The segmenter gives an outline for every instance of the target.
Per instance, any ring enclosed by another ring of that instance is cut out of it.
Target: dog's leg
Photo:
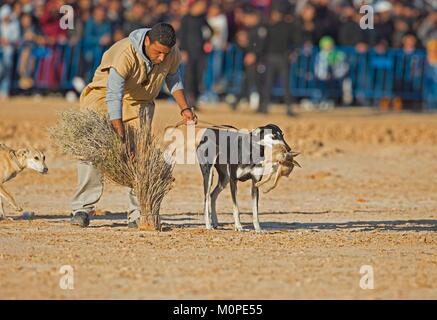
[[[235,230],[238,231],[244,231],[244,229],[241,224],[240,218],[240,214],[238,205],[237,200],[237,180],[232,178],[230,180],[230,186],[231,194],[233,205],[233,213],[235,226]]]
[[[264,193],[268,193],[269,192],[275,188],[276,188],[277,185],[279,180],[281,177],[281,165],[280,165],[277,170],[273,184],[271,187],[264,191]]]
[[[259,191],[258,186],[257,188],[255,180],[252,180],[252,186],[251,191],[252,201],[253,221],[254,227],[256,232],[261,232],[261,228],[259,223],[258,212]]]
[[[218,225],[218,221],[216,209],[216,201],[218,196],[224,189],[228,183],[229,181],[229,177],[228,173],[223,171],[219,166],[218,171],[218,176],[219,174],[217,186],[214,189],[211,195],[211,211],[212,227],[217,229]]]
[[[210,195],[212,183],[214,167],[213,166],[208,164],[203,167],[202,168],[203,177],[204,181],[204,215],[206,228],[209,230],[212,229],[211,212],[211,193]]]
[[[4,210],[3,201],[1,195],[0,197],[0,220],[2,220],[6,219],[6,216]]]
[[[1,184],[0,186],[0,196],[4,196],[2,197],[9,202],[14,208],[15,210],[19,212],[22,211],[22,208],[17,205],[14,199],[5,189]]]

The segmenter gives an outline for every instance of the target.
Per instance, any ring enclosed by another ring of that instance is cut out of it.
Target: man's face
[[[168,47],[164,45],[163,45],[157,41],[151,43],[149,38],[147,35],[145,39],[146,49],[146,53],[149,59],[151,60],[153,64],[158,64],[162,63],[168,54],[171,50],[172,49]]]

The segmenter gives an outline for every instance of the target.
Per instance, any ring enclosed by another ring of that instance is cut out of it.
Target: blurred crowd
[[[359,52],[364,52],[372,48],[399,48],[408,52],[420,49],[436,50],[437,28],[437,13],[436,2],[431,0],[237,0],[77,0],[0,0],[0,43],[2,48],[0,67],[0,98],[8,97],[11,82],[7,79],[12,63],[13,47],[30,47],[34,45],[76,44],[80,42],[87,47],[106,46],[127,36],[135,29],[149,27],[158,22],[168,22],[176,29],[185,65],[185,86],[192,103],[196,104],[204,89],[203,73],[210,53],[215,53],[211,62],[216,69],[209,85],[219,89],[223,60],[222,52],[235,43],[244,53],[244,74],[241,93],[231,103],[235,109],[241,98],[247,97],[260,112],[266,112],[271,88],[278,76],[287,87],[288,67],[294,49],[319,45],[329,49],[336,46],[353,47]],[[32,86],[30,74],[32,63],[31,50],[27,59],[22,59],[23,65],[18,67],[20,74],[20,87],[25,88]],[[59,22],[62,16],[59,9],[65,4],[74,7],[74,29],[62,29]],[[363,30],[360,25],[366,12],[360,12],[360,7],[370,3],[374,11],[374,29]],[[322,65],[338,61],[341,69],[341,55],[328,54],[320,57],[320,77],[324,78]],[[291,106],[294,96],[285,90],[285,104]],[[292,115],[292,109],[288,106],[287,112]]]

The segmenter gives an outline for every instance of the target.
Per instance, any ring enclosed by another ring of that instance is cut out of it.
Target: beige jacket
[[[123,99],[123,121],[126,122],[138,118],[140,106],[148,103],[152,103],[159,93],[167,75],[177,72],[181,59],[180,51],[177,46],[173,47],[162,63],[153,66],[149,73],[147,71],[146,62],[136,50],[129,38],[125,38],[117,42],[106,51],[103,55],[101,63],[95,72],[92,82],[85,87],[80,97],[80,107],[93,109],[103,113],[107,113],[106,99],[106,86],[109,74],[109,70],[111,67],[115,68],[119,75],[125,79],[125,87]]]

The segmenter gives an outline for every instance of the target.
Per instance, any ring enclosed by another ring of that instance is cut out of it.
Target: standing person
[[[10,92],[13,63],[13,58],[15,50],[15,46],[20,38],[20,27],[19,20],[12,12],[11,8],[7,3],[0,8],[0,101],[8,99]]]
[[[262,97],[260,106],[258,112],[267,114],[273,86],[278,75],[282,85],[284,93],[284,100],[286,107],[286,112],[288,116],[293,116],[292,107],[292,99],[290,94],[289,81],[290,70],[289,59],[291,48],[293,44],[292,31],[290,24],[284,21],[284,14],[280,5],[274,5],[270,15],[270,21],[267,27],[267,34],[264,53],[266,61],[265,85],[263,87]]]
[[[169,24],[161,23],[155,25],[150,29],[145,28],[133,31],[128,37],[117,42],[104,53],[101,63],[96,71],[92,82],[85,87],[80,98],[80,108],[91,108],[100,112],[109,114],[109,118],[114,129],[124,141],[127,126],[137,127],[141,124],[140,117],[144,117],[145,123],[150,126],[152,122],[155,107],[154,100],[159,93],[164,81],[178,104],[183,119],[188,123],[197,120],[192,108],[188,107],[178,69],[180,62],[180,53],[176,44],[176,38],[174,30]],[[78,186],[72,202],[72,224],[84,227],[89,226],[90,216],[94,213],[96,204],[99,200],[103,191],[102,176],[91,163],[81,161],[78,165]],[[130,189],[129,200],[128,227],[138,227],[137,223],[140,216],[138,201],[134,193]]]
[[[206,1],[202,0],[192,2],[189,13],[182,18],[180,32],[180,45],[182,52],[182,59],[186,65],[185,66],[184,77],[187,95],[190,103],[195,105],[200,95],[201,89],[201,85],[203,81],[203,74],[206,66],[207,46],[208,42],[212,36],[212,31],[206,20],[206,12],[207,6]]]
[[[213,34],[211,39],[212,51],[207,62],[211,65],[211,71],[207,80],[207,90],[213,101],[217,101],[217,92],[224,86],[220,86],[219,81],[222,76],[225,51],[227,47],[228,33],[228,24],[227,19],[219,3],[215,2],[210,5],[208,10],[207,21],[213,31]]]
[[[255,8],[251,6],[247,6],[244,10],[243,19],[243,29],[238,32],[236,36],[238,45],[243,52],[243,74],[240,92],[231,106],[234,111],[243,97],[248,97],[251,108],[255,110],[259,108],[260,94],[260,65],[265,39],[267,35],[267,29],[261,21],[260,12]]]
[[[83,39],[83,57],[84,69],[87,70],[85,79],[88,81],[92,78],[92,72],[101,56],[105,46],[109,45],[111,41],[111,25],[107,17],[105,8],[101,6],[96,6],[93,10],[92,16],[87,21],[85,24]]]

